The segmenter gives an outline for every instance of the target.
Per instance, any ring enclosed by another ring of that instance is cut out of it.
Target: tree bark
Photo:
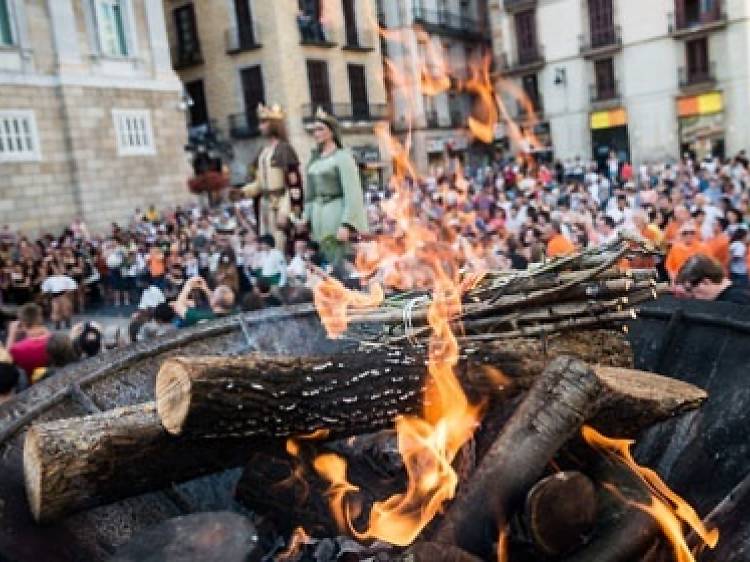
[[[425,351],[414,348],[389,348],[328,358],[306,359],[267,357],[258,355],[232,358],[216,357],[173,358],[165,362],[157,377],[156,388],[157,409],[163,425],[169,433],[217,437],[263,437],[282,438],[298,436],[324,429],[336,437],[367,433],[390,427],[396,415],[418,412],[422,407],[424,387],[427,375]],[[620,428],[628,424],[641,428],[682,410],[695,408],[705,397],[705,393],[688,384],[643,372],[597,367],[600,377],[615,391],[608,395],[618,409],[604,414]],[[457,374],[471,398],[482,399],[494,393],[493,384],[485,369],[488,364],[501,372],[506,386],[528,388],[545,366],[548,358],[543,355],[519,355],[512,343],[493,342],[475,350],[466,348],[467,358]]]
[[[391,428],[395,415],[420,411],[426,370],[423,354],[402,352],[396,355],[380,351],[319,360],[249,359],[253,369],[247,370],[248,359],[196,358],[166,362],[197,376],[205,385],[196,387],[190,377],[186,383],[205,391],[198,396],[206,406],[195,410],[194,393],[187,393],[189,429],[177,438],[163,429],[154,403],[108,411],[97,415],[37,424],[28,431],[24,454],[24,469],[30,501],[36,520],[50,520],[66,513],[158,489],[205,474],[246,464],[252,453],[287,436],[305,436],[321,428],[331,437],[345,437]],[[523,340],[478,348],[465,348],[466,358],[457,372],[471,400],[505,400],[529,387],[550,357],[577,350],[584,357],[596,355],[602,340],[590,337],[586,340],[561,340],[545,346],[543,342]],[[613,368],[600,370],[613,389],[613,407],[621,410],[602,420],[601,430],[631,426],[639,429],[684,408],[696,406],[705,395],[693,386],[653,375]],[[244,388],[250,396],[234,394],[234,388]],[[611,362],[623,361],[621,355],[610,356]],[[169,405],[174,396],[169,395],[161,405]],[[279,374],[279,363],[287,369]]]
[[[259,446],[259,441],[234,439],[204,440],[172,436],[162,429],[154,402],[77,418],[72,418],[35,424],[27,432],[23,452],[25,484],[31,512],[38,523],[52,521],[66,514],[166,487],[176,482],[180,482],[243,464]]]
[[[437,530],[436,541],[455,545],[484,559],[491,559],[490,547],[512,512],[517,508],[530,488],[541,476],[546,466],[560,448],[596,410],[606,387],[592,369],[580,361],[567,357],[560,357],[551,363],[534,385],[509,422],[505,426],[493,445],[449,509]]]

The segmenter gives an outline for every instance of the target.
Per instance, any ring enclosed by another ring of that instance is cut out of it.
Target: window
[[[257,65],[241,70],[241,79],[246,116],[249,128],[251,132],[257,131],[259,123],[257,113],[258,104],[265,103],[265,98],[264,85],[261,66]]]
[[[7,46],[13,44],[13,38],[11,22],[11,16],[8,4],[8,0],[0,0],[0,46]]]
[[[541,98],[539,93],[538,78],[536,74],[530,74],[522,77],[522,87],[524,92],[534,111],[541,111]]]
[[[707,38],[706,37],[686,42],[686,55],[689,78],[700,79],[707,77],[709,73],[708,46]]]
[[[532,9],[527,11],[519,12],[515,17],[515,22],[519,62],[522,64],[533,62],[538,59],[538,51],[536,41],[536,30],[535,13]]]
[[[122,57],[128,55],[128,49],[123,14],[123,6],[121,0],[95,0],[97,26],[99,38],[100,47],[102,54],[109,56]]]
[[[352,106],[352,115],[354,119],[368,119],[370,111],[367,89],[365,67],[362,65],[348,64],[348,74]]]
[[[252,13],[250,5],[250,0],[235,0],[234,3],[240,48],[245,49],[254,47],[256,43]]]
[[[113,110],[113,117],[119,156],[153,155],[156,152],[151,124],[150,112],[147,110]]]
[[[345,27],[346,41],[346,45],[355,47],[359,46],[359,42],[356,19],[356,14],[354,4],[354,0],[343,0],[343,10]]]
[[[607,100],[616,97],[616,88],[614,68],[614,63],[613,59],[609,58],[595,61],[594,66],[596,81],[596,87],[597,99],[602,100]]]
[[[177,36],[179,56],[180,60],[192,60],[193,56],[199,54],[201,50],[197,29],[194,7],[191,3],[175,10],[174,13],[175,27]]]
[[[34,111],[19,110],[17,111],[0,111],[0,162],[36,161],[40,159],[39,139]]]
[[[318,107],[322,107],[327,113],[333,113],[328,72],[328,66],[325,61],[315,60],[307,60],[307,71],[310,90],[310,97],[314,112]]]
[[[190,126],[194,127],[208,123],[209,119],[203,80],[196,80],[185,84],[185,89],[190,98],[193,102],[189,109]]]
[[[614,16],[613,4],[612,0],[589,0],[589,20],[591,36],[591,46],[594,48],[614,43],[615,39]]]

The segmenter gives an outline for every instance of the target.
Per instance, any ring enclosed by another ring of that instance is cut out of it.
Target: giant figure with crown
[[[273,235],[277,248],[283,251],[286,243],[286,236],[293,204],[302,204],[302,185],[299,159],[293,147],[289,144],[284,123],[285,114],[279,105],[266,106],[261,103],[257,109],[261,132],[267,142],[257,157],[255,180],[243,187],[244,196],[255,198],[259,205],[259,235]]]

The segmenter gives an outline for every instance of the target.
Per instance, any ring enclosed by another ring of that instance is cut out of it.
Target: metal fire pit
[[[40,526],[34,523],[28,510],[23,483],[22,446],[26,428],[34,422],[72,417],[153,400],[155,373],[166,358],[177,355],[237,355],[256,350],[294,356],[333,354],[350,346],[352,342],[328,340],[311,305],[281,309],[271,309],[218,321],[77,364],[38,384],[0,409],[0,560],[52,562],[105,561],[137,532],[177,516],[200,512],[238,509],[231,498],[240,470],[221,473],[77,514],[52,525]],[[630,336],[638,367],[674,376],[707,389],[711,398],[701,410],[654,427],[641,436],[637,452],[640,461],[658,469],[672,487],[706,514],[742,480],[750,468],[750,441],[747,430],[750,413],[750,396],[747,380],[750,309],[728,305],[677,302],[666,298],[643,308],[640,319],[631,325]],[[700,560],[750,560],[750,523],[745,519],[728,523],[716,554],[709,554]]]
[[[261,350],[265,353],[298,356],[332,354],[347,348],[347,342],[328,340],[312,306],[303,306],[263,310],[255,313],[220,320],[73,365],[0,407],[0,541],[0,558],[15,562],[104,561],[136,532],[170,518],[196,512],[233,509],[232,493],[240,471],[236,470],[195,480],[158,493],[147,494],[75,515],[48,526],[37,525],[31,518],[24,491],[22,463],[22,446],[26,428],[35,422],[73,417],[154,400],[154,377],[165,358],[180,355],[237,355]]]

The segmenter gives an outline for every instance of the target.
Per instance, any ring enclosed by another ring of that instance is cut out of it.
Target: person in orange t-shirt
[[[711,256],[717,260],[725,270],[725,273],[728,273],[730,254],[729,250],[730,238],[726,231],[729,222],[723,218],[718,218],[714,221],[713,228],[713,236],[705,242],[711,252]]]
[[[687,261],[691,257],[698,254],[703,254],[711,257],[711,251],[708,246],[700,241],[698,236],[696,224],[691,221],[683,224],[680,230],[680,240],[674,243],[667,256],[665,266],[671,280],[674,282],[680,269]]]
[[[150,283],[160,288],[163,288],[165,275],[165,258],[163,253],[159,247],[153,246],[150,250],[147,260],[148,269],[150,278]]]
[[[665,230],[665,238],[667,242],[676,242],[679,238],[682,226],[691,219],[690,211],[683,205],[679,205],[674,210],[674,216],[670,221]]]
[[[551,258],[568,255],[574,253],[576,249],[573,243],[562,234],[561,226],[559,222],[553,221],[548,228],[548,237],[546,249],[546,254],[547,258]]]

